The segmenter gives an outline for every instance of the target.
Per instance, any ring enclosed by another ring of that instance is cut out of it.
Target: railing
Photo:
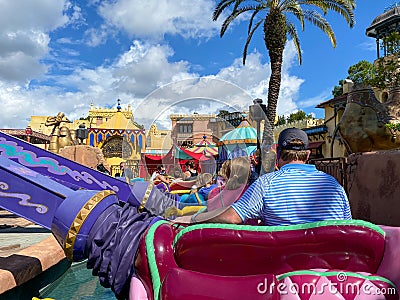
[[[342,185],[346,192],[347,194],[348,192],[347,175],[346,169],[347,171],[347,159],[344,157],[340,157],[336,158],[331,158],[313,159],[308,161],[309,164],[314,164],[318,170],[322,171],[332,176]]]

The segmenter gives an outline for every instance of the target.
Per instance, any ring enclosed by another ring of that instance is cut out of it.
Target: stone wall
[[[376,224],[395,226],[400,226],[400,150],[390,150],[384,151],[368,152],[353,154],[348,157],[348,165],[347,170],[349,199],[354,219],[361,219],[369,221]]]
[[[86,166],[90,168],[96,169],[96,166],[101,163],[104,165],[107,170],[110,170],[110,167],[105,160],[102,152],[99,148],[86,145],[78,145],[74,146],[70,146],[60,149],[59,155],[66,158]]]

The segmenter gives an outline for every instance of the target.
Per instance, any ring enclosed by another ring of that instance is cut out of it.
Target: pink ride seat
[[[179,268],[174,268],[167,273],[161,288],[161,299],[166,300],[199,300],[220,299],[241,300],[245,299],[260,300],[276,300],[280,299],[277,290],[272,287],[277,286],[277,282],[275,276],[271,274],[246,276],[222,276],[206,274],[187,270]],[[263,293],[263,291],[268,291],[268,293]]]
[[[355,272],[363,272],[376,273],[383,256],[385,239],[383,231],[377,226],[363,221],[356,220],[352,221],[338,221],[320,222],[291,226],[252,226],[240,225],[204,224],[190,226],[179,232],[174,242],[174,251],[176,263],[182,268],[194,271],[218,275],[227,275],[244,276],[256,274],[279,274],[296,270],[303,270],[320,268],[325,269],[351,270]]]
[[[135,262],[137,273],[147,292],[149,299],[189,299],[193,300],[208,299],[284,299],[275,293],[263,294],[257,290],[257,284],[261,284],[266,277],[268,284],[275,282],[333,282],[337,276],[333,272],[343,272],[354,282],[373,282],[375,287],[395,287],[393,272],[386,267],[388,280],[379,272],[385,249],[385,232],[380,227],[365,221],[353,220],[349,221],[327,221],[291,226],[259,226],[216,224],[201,224],[184,227],[179,227],[164,221],[157,222],[148,230],[141,242]],[[347,293],[342,293],[337,299],[363,299]],[[286,299],[315,299],[295,294]],[[385,295],[386,299],[398,299],[397,290],[395,295],[389,296]],[[326,294],[321,299],[336,299]]]

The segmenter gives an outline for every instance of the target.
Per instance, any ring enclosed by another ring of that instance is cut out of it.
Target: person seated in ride
[[[221,187],[225,185],[229,177],[230,173],[231,160],[228,160],[224,161],[217,175],[216,182],[219,187]],[[218,192],[218,190],[220,189],[216,188],[209,193],[214,193]],[[211,194],[209,196],[210,198],[214,196],[215,196],[215,194],[211,195]]]
[[[227,208],[222,208],[209,212],[180,217],[174,221],[178,223],[199,223],[203,222],[216,223],[231,223],[240,224],[251,218],[260,219],[264,225],[292,225],[327,220],[340,220],[352,218],[348,199],[343,187],[331,176],[316,169],[315,165],[306,164],[310,154],[308,137],[304,131],[296,128],[287,128],[280,133],[278,140],[278,146],[277,157],[279,170],[260,176],[246,191],[240,199]]]
[[[248,157],[238,157],[233,159],[227,164],[231,168],[227,171],[223,171],[228,175],[227,183],[223,185],[213,189],[210,193],[208,198],[207,205],[207,210],[209,211],[228,206],[238,200],[248,187],[248,183],[250,171],[250,161]],[[223,169],[221,166],[221,172]]]
[[[197,178],[198,174],[197,170],[195,168],[194,162],[192,161],[187,161],[185,164],[186,170],[183,174],[183,180],[187,181],[194,180]]]
[[[202,196],[205,200],[206,201],[208,200],[209,194],[211,191],[212,190],[218,186],[216,183],[214,183],[213,175],[209,173],[201,173],[198,177],[196,181],[196,184],[199,189],[198,192],[198,194]]]
[[[154,172],[153,173],[150,179],[150,182],[152,182],[157,185],[157,184],[162,183],[169,185],[170,184],[170,180],[169,180],[164,166],[162,165],[158,165],[156,171]]]
[[[180,208],[184,207],[188,205],[205,205],[208,198],[208,194],[213,188],[218,185],[212,183],[213,181],[213,176],[208,173],[201,173],[198,177],[194,186],[193,185],[191,191],[188,196],[182,195],[180,198]]]
[[[156,186],[157,188],[163,192],[171,192],[170,186],[173,180],[173,177],[169,176],[170,175],[166,175],[162,177],[164,177],[166,181],[156,180],[153,182]]]
[[[130,183],[130,182],[133,178],[133,173],[129,166],[125,163],[127,162],[121,162],[120,164],[121,176],[126,182]]]

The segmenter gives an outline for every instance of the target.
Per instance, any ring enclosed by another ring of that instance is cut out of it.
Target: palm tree
[[[273,140],[273,129],[276,112],[278,98],[281,84],[281,73],[283,57],[283,53],[288,36],[292,39],[297,50],[299,65],[302,61],[300,43],[295,26],[289,18],[291,15],[300,22],[301,28],[304,31],[304,20],[308,21],[320,29],[327,35],[331,42],[333,47],[336,47],[336,40],[335,35],[330,25],[323,16],[330,10],[334,11],[344,17],[349,26],[353,28],[354,22],[354,18],[355,0],[221,0],[217,5],[213,14],[213,20],[216,21],[224,11],[233,6],[233,8],[229,15],[224,21],[221,28],[220,34],[221,38],[225,33],[229,25],[241,14],[251,12],[248,28],[247,37],[243,52],[243,64],[245,64],[248,47],[254,33],[261,24],[263,24],[264,36],[264,42],[269,54],[271,66],[271,74],[269,82],[267,108],[263,137],[263,144],[267,140]],[[319,13],[316,9],[319,9],[323,14]]]

